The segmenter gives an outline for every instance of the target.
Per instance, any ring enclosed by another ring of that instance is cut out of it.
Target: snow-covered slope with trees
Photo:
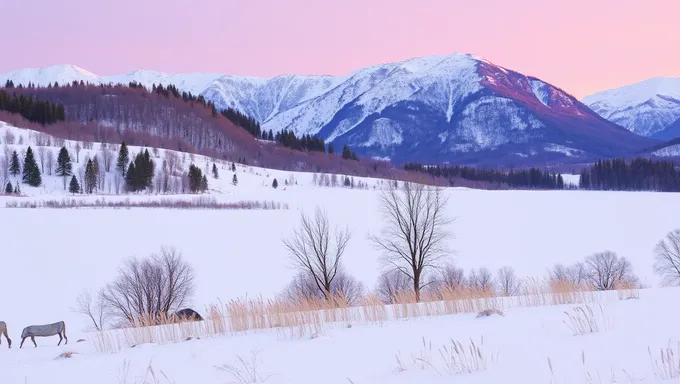
[[[264,305],[249,312],[239,299],[267,302],[285,289],[296,273],[283,243],[300,224],[300,213],[312,213],[317,206],[326,211],[331,225],[350,229],[351,235],[343,257],[343,272],[355,277],[368,292],[379,286],[383,256],[367,236],[380,234],[386,223],[378,201],[386,181],[352,177],[353,188],[337,182],[342,176],[270,170],[171,151],[148,149],[160,178],[150,190],[128,194],[116,193],[118,153],[113,147],[59,139],[0,123],[0,148],[24,160],[29,145],[35,153],[43,185],[33,188],[16,176],[8,175],[13,185],[20,184],[22,196],[0,196],[0,216],[5,224],[0,232],[3,253],[0,320],[6,322],[12,349],[2,335],[0,350],[0,383],[140,384],[239,383],[410,383],[441,384],[456,381],[483,384],[503,382],[542,383],[678,383],[676,302],[680,296],[677,289],[659,289],[660,277],[654,273],[654,246],[677,225],[678,194],[593,191],[486,191],[448,187],[442,192],[449,200],[443,213],[452,219],[446,244],[453,251],[443,256],[462,272],[464,288],[443,301],[385,306],[370,295],[356,307],[319,312]],[[162,246],[175,247],[193,268],[195,289],[186,305],[197,310],[208,320],[192,324],[108,330],[104,333],[88,332],[93,320],[80,312],[84,291],[93,294],[115,278],[125,261],[158,253]],[[654,289],[542,294],[532,291],[532,282],[543,278],[558,263],[571,267],[561,271],[571,276],[585,256],[608,249],[629,260],[626,270]],[[140,208],[112,209],[102,202],[148,202],[162,199],[195,200],[197,195],[181,193],[182,180],[192,162],[207,174],[209,188],[200,197],[226,203],[251,200],[281,202],[281,209]],[[63,178],[53,173],[60,148],[68,150],[76,179],[84,179],[88,160],[98,157],[105,182],[90,194],[69,193],[63,189]],[[65,321],[68,343],[57,346],[58,336],[36,338],[37,349],[28,338],[20,350],[21,332],[24,326]],[[507,265],[523,283],[517,296],[518,280],[510,284],[511,296],[454,296],[482,283],[493,293],[505,289],[500,278]],[[77,203],[101,201],[100,208],[13,208],[68,198]],[[503,314],[477,317],[479,311],[496,308]],[[146,149],[129,146],[130,159]],[[664,363],[660,354],[672,350],[671,363]],[[167,184],[180,186],[165,191],[165,175],[172,177]],[[217,322],[220,308],[225,309],[224,322]],[[250,317],[239,323],[245,310]],[[212,175],[213,162],[219,177]]]
[[[287,129],[299,134],[316,134],[339,147],[346,144],[353,148],[357,154],[391,159],[396,162],[417,161],[425,163],[457,162],[462,163],[501,165],[570,161],[587,157],[612,156],[643,148],[655,142],[633,134],[601,118],[577,100],[558,88],[544,82],[501,67],[471,55],[453,54],[418,58],[364,68],[341,77],[284,75],[269,79],[202,74],[169,75],[146,71],[135,71],[122,76],[96,77],[91,82],[140,82],[149,88],[154,83],[173,83],[181,90],[200,94],[220,108],[231,107],[257,119],[265,130],[279,131]],[[0,76],[0,82],[9,78],[17,83],[30,81],[43,85],[50,81],[38,70],[26,70]],[[64,72],[62,79],[72,75],[73,80],[88,80],[82,72],[70,66],[50,67],[49,73]]]
[[[603,117],[642,136],[670,139],[674,138],[662,134],[663,130],[680,118],[680,78],[673,78],[657,77],[648,80],[614,89],[601,92],[584,97],[581,101]]]

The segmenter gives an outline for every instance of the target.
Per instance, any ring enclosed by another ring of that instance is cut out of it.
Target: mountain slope
[[[582,101],[601,116],[640,135],[652,137],[675,121],[680,118],[680,78],[671,78],[657,77],[648,80],[619,88],[605,91],[585,97]]]
[[[449,162],[498,166],[532,165],[604,156],[616,156],[653,145],[657,141],[640,137],[606,120],[560,89],[542,81],[501,67],[471,55],[454,54],[418,58],[364,68],[341,77],[284,75],[269,79],[208,74],[172,75],[147,71],[134,71],[125,75],[93,78],[98,83],[137,81],[148,87],[153,83],[174,84],[182,90],[202,95],[220,108],[232,107],[259,120],[265,130],[279,131],[287,128],[298,134],[316,134],[339,147],[348,143],[359,155],[388,158],[398,163],[413,161],[428,163]],[[84,75],[68,66],[62,66],[65,73],[62,77]]]

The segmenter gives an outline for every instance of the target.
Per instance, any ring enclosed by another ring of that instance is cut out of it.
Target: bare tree
[[[101,156],[103,163],[103,167],[105,171],[106,172],[110,172],[111,163],[113,159],[114,155],[114,153],[108,149],[107,144],[105,143],[101,143],[100,152],[101,150]]]
[[[44,167],[46,154],[46,147],[42,146],[39,146],[37,150],[41,168],[41,173],[45,173]]]
[[[667,233],[666,237],[658,242],[654,250],[654,260],[655,258],[654,268],[655,272],[661,277],[662,284],[666,286],[675,286],[680,285],[680,229],[676,229]]]
[[[102,292],[101,290],[94,300],[91,293],[89,290],[85,290],[78,295],[75,308],[72,310],[75,312],[87,316],[92,323],[92,325],[89,330],[93,329],[97,331],[103,330],[106,326],[108,322],[110,314],[107,310],[103,298]]]
[[[119,271],[117,278],[103,289],[101,296],[106,308],[115,316],[133,326],[143,320],[149,320],[157,322],[167,317],[169,311],[179,309],[188,304],[194,292],[194,276],[192,267],[182,259],[181,253],[172,248],[168,249],[162,247],[160,255],[155,254],[145,259],[132,258],[126,261]]]
[[[81,144],[78,140],[75,145],[75,151],[77,156],[76,163],[79,163],[79,154],[82,148]]]
[[[520,289],[520,282],[515,273],[513,268],[509,266],[503,266],[498,272],[496,280],[497,286],[497,291],[503,296],[513,296],[518,294]]]
[[[489,268],[483,267],[477,270],[471,269],[468,279],[468,286],[473,289],[480,292],[488,292],[490,293],[494,291],[494,280]]]
[[[52,171],[54,162],[54,154],[52,150],[47,148],[45,158],[46,156],[46,163],[49,175],[52,175]]]
[[[395,270],[391,270],[384,272],[379,276],[375,291],[382,301],[386,303],[393,303],[395,297],[399,294],[407,291],[412,292],[412,282],[408,279],[406,275]]]
[[[8,130],[5,132],[4,139],[5,144],[12,145],[15,143],[15,135],[9,130]]]
[[[332,286],[340,268],[343,254],[351,236],[349,230],[339,230],[337,227],[332,235],[327,214],[317,206],[313,220],[301,212],[301,226],[294,233],[291,239],[282,240],[291,257],[292,262],[298,271],[309,274],[314,280],[316,287],[324,296],[328,300],[332,299]]]
[[[584,263],[582,261],[569,266],[565,266],[561,264],[556,264],[550,272],[550,279],[555,282],[568,284],[579,285],[584,284],[588,282],[588,272]]]
[[[466,286],[465,273],[463,269],[458,267],[448,262],[443,268],[441,268],[438,274],[434,275],[432,284],[430,288],[436,293],[440,293],[444,290],[451,291],[456,291]]]
[[[0,193],[4,193],[5,189],[5,187],[9,181],[10,177],[9,170],[10,165],[9,158],[3,155],[0,159],[0,179],[2,182]]]
[[[315,278],[307,272],[303,271],[297,274],[292,281],[284,291],[284,298],[296,302],[305,300],[320,299],[327,300],[325,295],[318,288]],[[330,297],[334,299],[345,299],[350,305],[358,304],[364,292],[363,284],[347,273],[343,270],[339,270],[332,282],[330,290]]]
[[[400,191],[391,185],[388,189],[383,189],[380,198],[380,204],[386,223],[381,236],[370,236],[377,247],[383,251],[383,265],[390,270],[396,270],[407,276],[412,283],[416,301],[420,301],[420,291],[426,285],[422,274],[430,269],[439,269],[447,254],[446,240],[449,236],[447,226],[453,221],[446,217],[444,212],[448,199],[444,196],[441,188],[406,182]]]
[[[615,252],[608,250],[596,253],[590,256],[586,260],[587,275],[590,284],[597,290],[612,290],[623,284],[630,284],[634,283],[638,280],[632,273],[632,266],[628,260],[624,257],[619,258]]]

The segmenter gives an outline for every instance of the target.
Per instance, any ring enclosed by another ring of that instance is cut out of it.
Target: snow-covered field
[[[349,227],[353,233],[344,260],[347,271],[372,289],[380,272],[379,256],[367,236],[380,230],[382,221],[377,204],[380,181],[355,178],[369,185],[367,189],[314,186],[314,175],[237,166],[238,185],[234,186],[228,164],[218,163],[220,179],[209,177],[210,195],[219,201],[264,200],[286,203],[290,209],[272,210],[70,209],[33,209],[5,208],[6,202],[70,198],[58,176],[44,176],[44,188],[21,187],[26,197],[0,197],[0,250],[0,319],[7,322],[13,347],[0,346],[0,383],[230,383],[234,377],[215,366],[235,363],[238,355],[249,361],[251,351],[260,350],[258,372],[270,383],[499,383],[601,383],[655,382],[647,347],[656,359],[669,340],[677,344],[677,307],[680,291],[673,289],[642,290],[639,300],[603,301],[608,326],[593,334],[574,336],[565,324],[567,306],[508,309],[504,316],[477,319],[471,314],[392,321],[380,325],[356,324],[326,329],[318,338],[288,339],[273,331],[196,340],[166,345],[142,345],[112,354],[96,352],[85,329],[88,319],[72,311],[77,295],[85,289],[96,290],[114,277],[121,262],[131,256],[147,256],[165,246],[175,246],[194,267],[197,285],[192,307],[202,313],[206,305],[245,296],[271,296],[281,291],[294,274],[281,240],[297,226],[301,209],[309,213],[318,205],[327,210],[331,223]],[[452,225],[452,260],[463,269],[487,267],[493,271],[508,264],[522,277],[543,277],[555,263],[571,264],[597,251],[611,250],[629,259],[642,282],[656,288],[659,282],[653,271],[652,247],[669,231],[679,226],[680,195],[668,193],[560,191],[488,191],[449,188],[448,214],[456,219]],[[485,371],[460,376],[448,374],[439,349],[458,339],[466,349],[470,338],[477,343],[483,335],[485,352],[498,354]],[[70,344],[56,347],[57,337],[37,339],[38,349],[29,342],[19,350],[21,328],[27,325],[48,323],[65,320]],[[28,133],[0,124],[0,139],[8,129],[30,141]],[[149,364],[159,379],[143,381]],[[424,356],[423,339],[432,345],[431,357]],[[71,359],[53,359],[63,352],[78,352]],[[204,169],[205,159],[197,155],[195,164]],[[133,199],[160,199],[155,195],[139,195]],[[396,373],[398,356],[406,370]],[[83,149],[77,170],[89,152]],[[274,177],[279,181],[279,189],[270,187]],[[157,164],[167,156],[160,150]],[[107,200],[128,198],[106,195]],[[18,152],[24,145],[9,145]],[[96,143],[89,154],[100,151]],[[100,196],[74,197],[94,200]],[[592,382],[584,377],[590,371]]]

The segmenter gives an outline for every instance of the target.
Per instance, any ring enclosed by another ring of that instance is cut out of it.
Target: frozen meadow
[[[231,164],[218,162],[219,180],[209,175],[210,197],[219,202],[274,201],[286,208],[271,210],[237,210],[138,208],[123,209],[103,208],[54,209],[8,208],[6,203],[68,199],[117,201],[122,200],[195,199],[195,195],[116,195],[112,187],[95,196],[72,196],[64,191],[61,177],[43,175],[43,187],[20,186],[25,197],[0,196],[2,266],[0,320],[7,322],[13,345],[8,351],[5,339],[0,347],[0,383],[195,383],[263,382],[274,383],[486,383],[509,382],[536,383],[636,383],[662,380],[653,361],[661,362],[660,348],[673,347],[676,375],[680,375],[676,304],[680,290],[660,287],[652,267],[654,245],[670,231],[678,227],[680,196],[672,193],[564,191],[489,191],[447,188],[449,216],[454,217],[451,261],[463,269],[513,267],[518,276],[542,278],[555,263],[572,264],[595,252],[610,250],[631,260],[634,273],[651,289],[641,289],[639,299],[621,300],[615,295],[596,295],[588,304],[597,316],[586,323],[597,323],[598,331],[574,336],[567,316],[577,304],[504,309],[504,315],[476,319],[476,313],[391,319],[382,322],[342,321],[296,337],[276,329],[242,332],[166,344],[143,344],[113,352],[95,349],[94,334],[86,332],[88,319],[73,311],[79,292],[97,289],[114,278],[121,263],[130,256],[146,256],[159,251],[161,246],[175,246],[195,270],[196,290],[191,306],[203,315],[208,305],[244,297],[272,297],[283,290],[295,274],[282,242],[298,224],[300,212],[311,213],[317,205],[326,210],[332,225],[348,226],[352,235],[343,260],[347,271],[372,290],[380,272],[380,254],[367,237],[383,228],[377,202],[382,181],[357,178],[367,189],[316,186],[313,174],[262,169],[236,164],[237,185],[232,184]],[[37,338],[38,349],[28,342],[19,350],[21,329],[27,325],[48,323],[65,320],[69,344],[56,347],[58,337]],[[0,124],[0,139],[11,130],[16,144],[0,143],[18,152],[29,145],[36,151],[32,133]],[[218,368],[226,364],[239,367],[239,356],[249,365],[255,352],[258,381],[235,379],[234,372]],[[470,339],[479,346],[483,339],[483,351],[465,364],[452,364],[452,340],[459,341],[469,356]],[[73,170],[77,173],[87,157],[101,152],[96,142],[92,149],[83,149]],[[207,159],[196,155],[194,163],[203,169]],[[166,155],[162,149],[155,158],[158,167]],[[462,366],[484,367],[459,374]],[[64,352],[73,352],[70,358],[56,358]],[[187,154],[182,165],[185,170],[191,160]],[[64,143],[72,152],[75,142]],[[113,174],[103,176],[114,184]],[[280,188],[270,186],[276,177]],[[140,148],[129,147],[133,156]]]

